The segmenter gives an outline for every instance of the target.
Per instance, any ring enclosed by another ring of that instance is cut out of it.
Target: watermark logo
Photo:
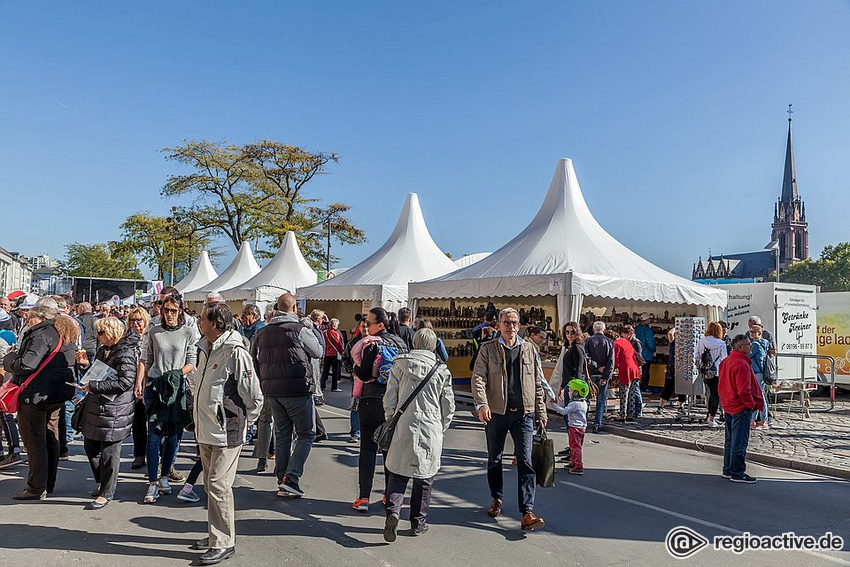
[[[680,559],[691,557],[709,544],[709,540],[700,534],[685,526],[679,526],[670,530],[667,535],[665,542],[668,553],[675,558]]]

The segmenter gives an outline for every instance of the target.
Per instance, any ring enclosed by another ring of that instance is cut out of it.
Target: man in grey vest
[[[315,407],[313,398],[318,377],[314,375],[310,358],[319,358],[324,354],[318,341],[312,331],[300,324],[297,314],[297,299],[291,294],[287,293],[280,296],[277,303],[278,314],[272,318],[267,326],[257,332],[251,346],[251,351],[263,394],[271,406],[275,427],[275,472],[279,485],[278,496],[299,498],[305,494],[299,483],[316,434],[314,417]],[[295,443],[292,447],[293,431],[295,435]]]

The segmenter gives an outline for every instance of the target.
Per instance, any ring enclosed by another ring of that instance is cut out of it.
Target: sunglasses
[[[577,335],[577,332],[573,330],[569,330],[565,332],[567,333],[565,334],[570,335]]]
[[[179,313],[179,309],[168,308],[164,308],[161,310],[163,314],[177,314]]]

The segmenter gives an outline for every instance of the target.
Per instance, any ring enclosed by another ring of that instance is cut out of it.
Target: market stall
[[[699,315],[715,321],[726,304],[726,291],[698,284],[663,270],[631,251],[605,231],[592,216],[583,197],[571,159],[561,159],[558,164],[547,195],[537,215],[521,233],[493,254],[467,267],[434,279],[410,284],[408,290],[411,305],[417,313],[429,313],[431,309],[451,310],[452,306],[461,313],[475,313],[458,327],[447,326],[438,330],[456,334],[445,342],[462,356],[471,346],[471,324],[480,322],[484,312],[510,306],[527,311],[529,324],[546,327],[555,351],[560,347],[558,330],[567,321],[579,321],[582,314],[590,312],[596,317],[616,323],[633,320],[638,313],[648,313],[656,337],[666,339],[666,327],[672,326],[672,317],[684,315]],[[456,370],[464,368],[462,360],[453,365]],[[455,376],[470,376],[469,369]]]
[[[317,284],[317,275],[304,258],[297,243],[295,232],[288,231],[283,240],[282,245],[272,260],[257,274],[245,282],[222,292],[223,297],[229,302],[254,303],[262,312],[268,304],[277,300],[280,295],[286,292],[295,294],[297,289]]]
[[[184,301],[194,304],[199,304],[203,302],[209,292],[221,292],[241,285],[261,271],[260,267],[252,255],[250,244],[244,240],[237,254],[231,263],[220,276],[205,285],[190,292],[184,293]],[[234,312],[241,311],[241,302],[227,302]],[[199,305],[190,306],[197,309]]]
[[[394,230],[386,242],[374,253],[357,265],[324,282],[297,290],[299,299],[306,299],[307,312],[315,308],[323,309],[329,316],[340,319],[343,329],[353,325],[353,315],[375,306],[380,306],[390,311],[396,311],[408,303],[408,283],[433,278],[455,270],[455,265],[436,244],[430,235],[421,210],[417,194],[409,193]]]
[[[184,293],[190,292],[200,288],[215,280],[218,276],[211,263],[208,252],[204,249],[200,254],[195,264],[188,274],[179,282],[174,286],[179,292]]]

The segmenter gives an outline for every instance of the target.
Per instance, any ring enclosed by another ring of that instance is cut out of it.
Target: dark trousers
[[[195,485],[197,482],[197,480],[203,470],[202,463],[202,459],[198,459],[194,464],[185,482],[186,484]]]
[[[668,366],[665,376],[665,381],[663,389],[660,395],[660,398],[665,401],[669,402],[674,394],[675,386],[675,374]],[[686,395],[678,395],[678,402],[684,402],[686,399]]]
[[[647,360],[645,364],[641,368],[641,372],[640,389],[645,390],[649,387],[650,375],[650,360]]]
[[[603,423],[603,419],[607,406],[607,397],[610,380],[606,381],[604,385],[600,383],[603,379],[602,375],[591,375],[591,380],[597,385],[598,391],[596,398],[596,402],[594,420],[594,426],[601,427]]]
[[[8,453],[11,454],[14,452],[20,452],[20,441],[18,433],[18,428],[13,414],[3,413],[0,416],[0,425],[2,425],[3,436],[5,439],[8,446]]]
[[[323,391],[327,386],[327,381],[329,373],[332,372],[332,384],[331,389],[333,390],[338,389],[338,385],[341,373],[340,363],[341,364],[340,359],[336,355],[332,356],[325,356],[324,361],[320,384]]]
[[[39,407],[25,403],[20,405],[18,413],[18,422],[21,436],[27,450],[28,462],[28,469],[27,490],[33,493],[52,492],[55,485],[59,459],[59,416],[61,404]]]
[[[99,496],[112,500],[114,496],[117,484],[122,441],[98,441],[84,438],[84,449],[89,461],[95,482],[100,486]]]
[[[315,430],[316,436],[327,436],[327,432],[324,426],[320,416],[317,408],[315,408],[314,411]]]
[[[143,400],[136,400],[134,408],[134,417],[132,429],[132,433],[134,446],[133,457],[145,457],[147,448],[147,433],[148,425],[145,410],[145,404]]]
[[[434,477],[428,478],[414,478],[410,504],[410,516],[411,528],[415,530],[419,529],[425,524],[429,506]],[[387,515],[394,514],[399,515],[403,504],[405,491],[410,478],[389,472],[387,479],[387,506],[386,510]]]
[[[536,486],[536,478],[531,459],[534,424],[533,414],[523,415],[521,411],[509,411],[504,415],[492,414],[490,422],[485,427],[488,453],[487,476],[492,499],[503,499],[503,478],[502,459],[506,437],[509,432],[514,442],[517,463],[518,487],[518,500],[520,512],[524,514],[533,511]]]
[[[359,404],[360,429],[361,433],[360,442],[360,451],[358,463],[359,473],[359,498],[369,499],[372,491],[378,447],[373,438],[375,431],[385,420],[382,399],[365,399],[361,398]],[[385,467],[385,482],[389,475]]]
[[[752,412],[746,409],[739,413],[731,415],[727,413],[725,417],[725,429],[723,474],[736,478],[741,478],[745,474],[746,468],[745,458],[748,445]]]
[[[715,418],[720,404],[720,399],[718,391],[719,378],[705,378],[704,383],[709,390],[708,405],[708,415]]]

